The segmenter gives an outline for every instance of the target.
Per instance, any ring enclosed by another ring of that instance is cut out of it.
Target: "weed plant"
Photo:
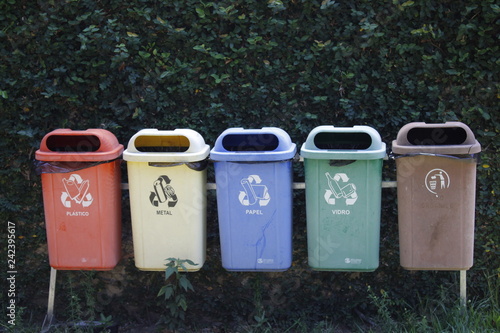
[[[165,271],[165,279],[168,283],[162,287],[158,293],[158,296],[163,296],[163,300],[164,304],[169,311],[166,315],[162,316],[159,324],[165,325],[172,330],[182,326],[185,319],[185,314],[187,310],[188,306],[186,293],[189,291],[194,291],[194,289],[186,274],[187,270],[185,266],[187,264],[194,266],[195,264],[190,260],[184,259],[168,258]]]
[[[489,295],[483,300],[469,300],[465,306],[461,305],[458,297],[449,297],[454,292],[447,288],[441,288],[436,298],[430,296],[420,297],[417,305],[412,307],[405,307],[405,302],[391,297],[389,292],[381,291],[379,296],[368,287],[368,294],[372,304],[376,307],[377,311],[376,325],[370,329],[370,332],[406,332],[410,333],[435,332],[498,332],[500,328],[500,307],[499,303],[500,281],[500,271],[487,277],[489,289]],[[403,306],[403,312],[398,311]]]

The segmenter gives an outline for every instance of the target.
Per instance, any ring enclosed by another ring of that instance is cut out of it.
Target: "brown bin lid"
[[[403,126],[398,133],[396,140],[393,141],[392,148],[392,152],[396,154],[420,154],[418,153],[431,154],[458,155],[479,153],[481,150],[481,146],[468,126],[460,122],[451,122],[432,124],[421,122],[413,122]]]
[[[117,138],[109,131],[102,129],[72,130],[70,129],[57,129],[45,135],[40,144],[40,149],[36,151],[35,158],[40,161],[55,161],[64,162],[68,161],[89,162],[93,162],[111,160],[118,158],[123,152],[123,145],[119,144]]]

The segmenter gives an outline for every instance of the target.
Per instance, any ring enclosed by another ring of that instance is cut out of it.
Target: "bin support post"
[[[56,282],[57,270],[52,267],[51,266],[50,279],[49,291],[48,300],[48,304],[47,313],[42,326],[42,332],[48,332],[52,323],[54,315],[54,302],[55,296]]]
[[[460,273],[460,303],[463,308],[464,306],[465,308],[467,299],[466,290],[466,270],[461,270]]]

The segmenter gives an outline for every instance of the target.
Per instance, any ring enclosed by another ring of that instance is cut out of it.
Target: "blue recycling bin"
[[[259,129],[229,128],[218,137],[209,157],[214,161],[217,194],[217,198],[222,264],[225,269],[231,271],[283,271],[291,267],[292,255],[292,187],[293,181],[292,160],[296,153],[296,146],[284,130],[273,127],[266,127]]]

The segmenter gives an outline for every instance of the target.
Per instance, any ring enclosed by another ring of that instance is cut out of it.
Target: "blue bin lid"
[[[261,129],[230,128],[224,131],[217,139],[213,149],[211,151],[210,158],[215,161],[237,161],[241,162],[274,161],[287,160],[294,157],[296,153],[296,144],[292,143],[290,137],[284,130],[274,127],[264,127]]]
[[[318,159],[341,160],[365,160],[380,159],[386,157],[386,144],[382,141],[378,132],[374,129],[368,126],[361,125],[350,127],[337,127],[329,125],[323,125],[315,128],[310,132],[305,143],[302,145],[300,155],[305,158]]]

